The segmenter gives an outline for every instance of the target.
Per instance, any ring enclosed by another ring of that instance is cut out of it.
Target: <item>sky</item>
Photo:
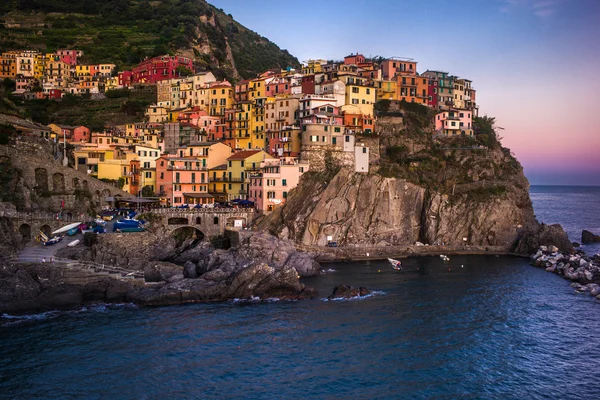
[[[348,54],[358,52],[366,56],[405,57],[418,61],[417,68],[420,73],[428,69],[447,71],[454,75],[472,80],[476,89],[480,115],[494,116],[500,128],[503,145],[510,148],[524,167],[525,173],[532,185],[600,185],[600,0],[433,0],[425,1],[403,0],[305,0],[301,2],[268,0],[207,0],[235,18],[239,23],[269,39],[302,61],[315,58],[342,60]]]

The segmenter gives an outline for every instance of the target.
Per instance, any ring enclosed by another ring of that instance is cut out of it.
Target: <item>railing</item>
[[[245,181],[241,178],[237,178],[221,177],[209,177],[209,183],[214,182],[243,182]]]
[[[190,167],[182,166],[169,166],[168,165],[167,170],[184,171],[206,171],[208,168],[205,166],[188,166]]]

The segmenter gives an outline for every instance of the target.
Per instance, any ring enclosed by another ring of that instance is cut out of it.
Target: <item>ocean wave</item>
[[[377,295],[383,295],[387,294],[383,291],[379,291],[375,290],[370,293],[366,295],[362,296],[359,295],[348,298],[334,298],[336,299],[323,298],[320,300],[325,301],[353,301],[362,300],[373,297]]]
[[[117,303],[115,304],[100,303],[92,305],[84,306],[77,309],[60,311],[61,310],[54,310],[33,314],[18,315],[4,314],[0,315],[0,325],[11,325],[33,321],[38,321],[49,320],[66,315],[75,315],[93,312],[100,312],[100,313],[112,310],[124,308],[138,308],[138,306],[132,303]]]

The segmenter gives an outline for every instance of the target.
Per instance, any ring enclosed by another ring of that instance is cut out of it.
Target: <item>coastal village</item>
[[[74,168],[98,179],[110,182],[134,196],[152,198],[163,206],[186,207],[212,207],[234,201],[266,214],[285,203],[289,193],[298,183],[303,172],[324,170],[328,156],[356,172],[368,173],[373,161],[370,150],[375,145],[378,123],[402,123],[402,113],[392,107],[376,111],[375,103],[415,103],[436,110],[433,135],[448,136],[474,136],[473,119],[479,113],[472,81],[431,69],[419,74],[416,60],[396,57],[371,61],[361,54],[351,54],[342,61],[310,60],[303,62],[301,70],[291,68],[265,71],[255,78],[234,83],[217,80],[212,72],[196,72],[193,61],[187,57],[166,55],[145,60],[128,71],[117,71],[115,64],[84,65],[79,62],[84,53],[78,50],[62,50],[49,54],[24,50],[4,52],[0,59],[0,79],[8,78],[17,82],[14,95],[29,99],[59,99],[68,94],[103,97],[112,91],[156,87],[156,102],[146,109],[144,121],[120,126],[108,126],[100,133],[83,126],[68,126],[52,123],[45,127],[24,133],[39,135],[55,143],[66,142],[73,146]]]

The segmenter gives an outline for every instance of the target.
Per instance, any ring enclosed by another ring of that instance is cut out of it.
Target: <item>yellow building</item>
[[[244,102],[240,102],[236,104],[236,110],[233,115],[234,121],[234,132],[233,136],[235,139],[234,148],[239,149],[249,149],[251,141],[250,134],[250,122],[252,119],[253,101],[246,101]]]
[[[307,75],[323,72],[323,65],[324,65],[328,64],[326,60],[319,59],[317,60],[310,60],[306,61],[304,66],[302,68],[302,74]]]
[[[3,53],[0,59],[0,78],[4,79],[5,78],[15,79],[17,74],[16,59],[18,52],[12,51],[7,52]]]
[[[261,104],[265,103],[253,103],[251,110],[252,111],[250,121],[250,141],[249,148],[254,149],[265,149],[266,132],[265,127],[265,107]]]
[[[124,154],[121,150],[111,147],[101,147],[97,145],[89,145],[78,148],[74,151],[75,164],[74,168],[87,173],[93,176],[97,176],[98,172],[98,165],[110,160],[118,159],[124,156]]]
[[[266,83],[267,78],[257,78],[249,82],[249,100],[254,100],[259,99],[266,98],[266,87],[267,81]]]
[[[209,88],[209,115],[214,116],[225,116],[225,110],[231,108],[233,104],[233,89],[230,83],[225,81],[225,83],[221,83],[214,85]]]
[[[354,84],[347,84],[346,89],[345,106],[350,106],[348,105],[354,106],[359,109],[361,114],[366,115],[373,115],[373,106],[375,102],[375,88],[373,87]],[[342,106],[342,110],[344,110],[344,106]]]
[[[267,153],[261,150],[244,150],[235,153],[227,159],[227,168],[225,178],[227,197],[229,201],[238,198],[247,198],[249,181],[248,176],[250,171],[259,171],[260,163],[266,159],[275,159]]]
[[[390,100],[395,100],[396,98],[397,86],[397,82],[392,80],[387,80],[381,81],[376,82],[376,101],[383,100],[383,99]]]

